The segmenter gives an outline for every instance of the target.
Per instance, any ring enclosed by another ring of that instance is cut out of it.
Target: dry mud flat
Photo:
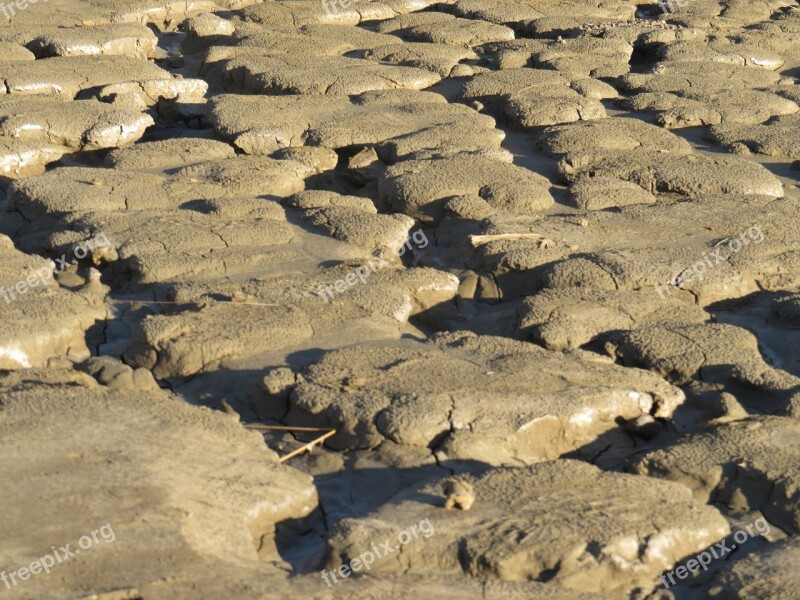
[[[354,0],[24,1],[0,5],[0,433],[3,521],[0,525],[0,592],[11,598],[127,600],[220,598],[755,599],[797,598],[800,423],[800,190],[800,7],[794,0],[656,2],[540,0]]]

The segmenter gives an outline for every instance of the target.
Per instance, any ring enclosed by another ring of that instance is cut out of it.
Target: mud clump
[[[461,510],[467,511],[471,508],[475,501],[475,493],[471,484],[466,481],[454,480],[456,481],[449,481],[445,484],[443,492],[447,495],[443,506],[447,509],[455,508]]]

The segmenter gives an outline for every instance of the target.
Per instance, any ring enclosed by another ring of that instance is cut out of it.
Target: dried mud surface
[[[800,556],[800,423],[800,7],[795,0],[742,1],[414,0],[23,0],[0,6],[0,476],[0,595],[24,599],[128,600],[222,598],[393,599],[796,599]]]

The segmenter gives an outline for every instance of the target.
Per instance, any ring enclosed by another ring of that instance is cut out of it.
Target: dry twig
[[[297,449],[285,456],[279,459],[279,462],[282,463],[295,456],[305,451],[311,451],[315,445],[319,443],[321,447],[324,440],[334,435],[336,432],[335,430],[331,430],[326,433]]]
[[[198,304],[193,302],[160,301],[148,300],[132,300],[112,299],[108,299],[108,302],[113,303],[144,304],[176,305],[193,304]],[[244,302],[233,300],[215,300],[215,302],[222,303],[229,303],[243,305],[263,306],[274,307],[281,307],[285,305],[278,304],[249,302]]]
[[[545,239],[545,236],[533,233],[509,233],[506,234],[469,235],[469,237],[473,246],[484,244],[492,241],[503,240],[532,239],[538,240],[541,239]]]
[[[302,431],[306,432],[319,431],[330,431],[329,428],[299,427],[279,425],[248,424],[247,424],[243,426],[247,429],[270,431]]]

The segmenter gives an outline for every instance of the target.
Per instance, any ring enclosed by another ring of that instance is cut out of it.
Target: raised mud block
[[[549,181],[542,176],[523,168],[481,157],[461,156],[449,159],[406,161],[390,167],[377,183],[380,197],[396,210],[423,221],[438,222],[444,215],[444,206],[448,197],[477,194],[499,211],[530,213],[546,210],[553,204]]]
[[[85,338],[88,329],[108,316],[108,307],[103,303],[107,289],[102,286],[91,287],[75,292],[60,288],[54,277],[55,263],[37,256],[30,256],[15,250],[9,238],[0,235],[0,309],[3,315],[0,327],[0,369],[11,370],[45,366],[50,358],[65,357],[81,360],[87,358],[89,353]]]
[[[699,501],[723,504],[736,511],[759,510],[772,522],[787,531],[800,532],[800,511],[796,500],[800,491],[797,486],[798,456],[800,449],[800,424],[795,418],[755,416],[741,420],[718,425],[709,431],[691,435],[666,448],[649,453],[636,462],[636,472],[680,482],[691,489]]]
[[[15,486],[5,486],[0,494],[8,516],[0,527],[0,536],[16,560],[35,560],[54,544],[71,544],[74,552],[79,538],[101,528],[97,543],[59,566],[59,577],[33,577],[19,588],[28,597],[72,597],[85,595],[87,589],[106,592],[135,589],[149,597],[191,598],[199,585],[206,590],[221,587],[239,593],[237,585],[257,589],[261,580],[268,578],[277,586],[282,578],[269,563],[259,562],[258,546],[272,547],[276,523],[306,516],[317,506],[317,493],[310,477],[278,463],[276,454],[266,448],[260,434],[249,432],[227,414],[189,405],[183,399],[161,391],[119,391],[102,387],[86,374],[52,370],[0,376],[4,404],[0,416],[0,447],[9,461],[2,466],[3,477],[18,480]],[[0,566],[8,571],[20,566],[4,558]],[[32,509],[36,514],[37,527],[30,527]]]
[[[346,519],[338,523],[328,538],[328,567],[350,560],[369,548],[368,540],[397,539],[397,533],[406,523],[413,524],[429,519],[435,533],[415,540],[371,565],[373,574],[399,573],[412,568],[418,573],[462,573],[484,579],[522,582],[546,578],[549,586],[581,592],[597,592],[610,597],[624,597],[626,588],[652,589],[658,581],[658,573],[689,554],[700,551],[728,534],[728,523],[716,509],[693,501],[690,490],[681,485],[625,474],[604,472],[589,464],[568,460],[558,460],[520,468],[490,469],[485,475],[464,477],[474,488],[476,500],[469,512],[444,509],[446,479],[422,485],[393,497],[392,502],[360,519]]]
[[[773,598],[777,600],[788,599],[800,583],[800,542],[796,536],[773,544],[762,552],[752,554],[730,565],[728,569],[717,576],[709,590],[711,598],[729,598],[733,600],[743,600],[751,598]]]
[[[553,458],[575,449],[616,427],[615,418],[628,419],[650,414],[668,418],[683,399],[683,393],[649,373],[553,354],[533,345],[508,339],[461,334],[442,335],[433,344],[375,348],[354,348],[332,352],[303,372],[290,400],[297,417],[307,415],[338,429],[333,441],[337,446],[351,448],[373,447],[387,439],[400,444],[425,447],[437,443],[442,458],[468,458],[492,464],[525,464]],[[425,381],[425,393],[419,391],[421,381]]]
[[[294,345],[312,335],[313,331],[302,311],[280,306],[261,306],[230,303],[219,303],[196,310],[190,309],[178,315],[159,315],[146,318],[134,335],[133,343],[126,355],[127,361],[134,366],[151,369],[157,378],[187,376],[219,367],[222,360],[254,355],[286,346]]]

